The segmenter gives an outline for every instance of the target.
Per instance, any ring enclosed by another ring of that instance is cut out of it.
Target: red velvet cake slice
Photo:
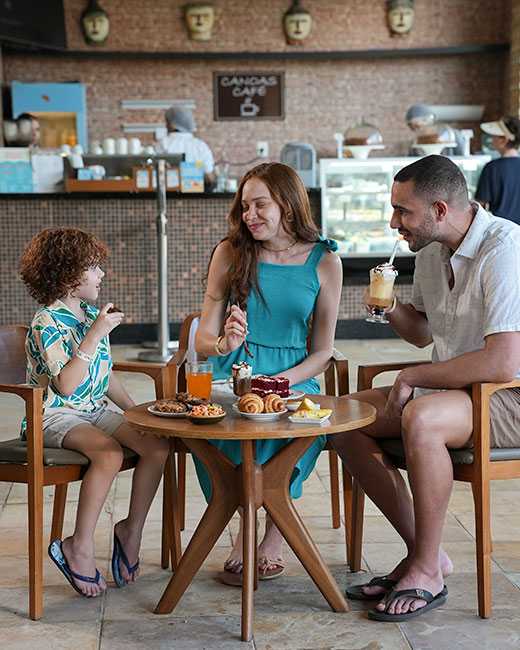
[[[258,375],[260,376],[253,377],[251,381],[251,391],[263,398],[272,393],[279,395],[281,397],[289,397],[289,380],[284,377],[270,377],[263,375]]]

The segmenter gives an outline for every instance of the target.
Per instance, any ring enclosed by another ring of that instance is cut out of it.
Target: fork
[[[243,347],[246,354],[248,356],[251,358],[255,358],[253,354],[250,350],[246,339],[244,339],[243,343]],[[243,311],[244,311],[240,305],[238,300],[235,300],[230,304],[234,305],[233,304],[237,306]]]

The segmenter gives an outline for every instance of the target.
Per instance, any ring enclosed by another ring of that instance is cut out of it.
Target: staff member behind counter
[[[520,225],[520,159],[518,150],[520,146],[520,120],[509,115],[494,122],[481,123],[480,127],[483,132],[492,136],[492,147],[502,156],[487,163],[484,167],[480,176],[475,197],[478,202],[496,216],[506,218]]]
[[[171,106],[165,113],[166,126],[168,134],[157,143],[156,149],[157,153],[178,154],[184,154],[186,162],[194,162],[201,161],[204,167],[206,185],[211,185],[215,182],[214,167],[214,160],[213,155],[208,145],[202,140],[194,136],[195,126],[192,110],[182,107]]]

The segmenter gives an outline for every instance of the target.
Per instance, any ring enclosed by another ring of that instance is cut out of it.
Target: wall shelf
[[[238,51],[234,52],[224,51],[220,52],[198,51],[183,52],[88,50],[78,50],[30,48],[5,43],[1,45],[3,53],[30,56],[37,54],[38,56],[61,57],[65,56],[80,59],[111,59],[126,58],[154,60],[231,60],[236,61],[252,59],[256,61],[305,60],[311,61],[336,60],[395,59],[440,56],[452,56],[490,54],[510,51],[510,43],[474,44],[443,47],[377,49],[363,50],[297,51],[289,50],[270,52]]]

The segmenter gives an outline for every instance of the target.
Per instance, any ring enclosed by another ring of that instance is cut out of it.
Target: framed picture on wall
[[[284,72],[240,72],[214,72],[213,76],[214,98],[214,119],[218,121],[223,120],[284,120]]]

